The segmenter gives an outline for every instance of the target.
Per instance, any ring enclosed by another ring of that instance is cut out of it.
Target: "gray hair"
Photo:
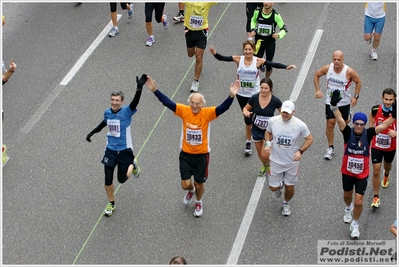
[[[193,94],[192,92],[187,100],[188,103],[190,104],[191,99],[194,94],[198,94],[200,97],[205,107],[206,101],[203,94],[197,92],[193,92]]]

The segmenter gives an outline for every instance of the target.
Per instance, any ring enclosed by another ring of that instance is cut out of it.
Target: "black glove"
[[[86,140],[89,142],[91,142],[91,139],[90,139],[93,135],[95,133],[91,132],[86,136]]]
[[[335,90],[334,90],[331,97],[330,104],[332,106],[336,106],[337,104],[342,98],[340,91],[337,89]]]
[[[137,75],[136,77],[137,89],[141,90],[142,89],[144,84],[146,83],[147,79],[147,75],[145,74],[143,74],[139,80]]]
[[[392,107],[391,114],[394,119],[396,119],[397,115],[397,112],[396,108],[397,108],[396,102],[396,98],[394,102],[392,105]]]

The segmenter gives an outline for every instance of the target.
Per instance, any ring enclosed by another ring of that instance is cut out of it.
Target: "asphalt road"
[[[135,77],[145,73],[155,78],[160,90],[177,102],[186,103],[194,73],[193,58],[187,57],[182,24],[171,22],[177,12],[177,3],[166,3],[165,11],[171,21],[168,31],[154,21],[154,34],[156,41],[152,47],[145,47],[147,35],[144,25],[144,3],[135,3],[133,19],[129,20],[118,4],[120,32],[115,38],[95,39],[110,27],[109,3],[14,3],[1,3],[7,23],[3,28],[3,59],[6,63],[13,57],[18,67],[14,75],[3,88],[3,106],[5,113],[3,140],[8,146],[10,159],[2,171],[3,212],[2,256],[3,264],[39,264],[86,265],[91,264],[124,265],[167,264],[174,255],[183,255],[190,264],[317,264],[317,240],[350,240],[349,226],[343,223],[344,208],[340,170],[343,142],[339,130],[335,131],[336,154],[330,162],[322,159],[326,148],[324,109],[324,100],[314,98],[313,74],[320,67],[331,62],[332,51],[339,49],[345,53],[345,62],[359,73],[363,85],[358,104],[351,112],[362,111],[368,113],[372,105],[380,103],[382,90],[388,87],[397,88],[397,3],[388,3],[387,18],[376,61],[371,60],[368,46],[363,39],[363,3],[275,3],[275,9],[281,13],[289,31],[286,37],[278,42],[274,61],[298,66],[297,70],[277,70],[273,71],[274,94],[284,101],[289,98],[298,81],[303,80],[296,102],[296,116],[306,122],[315,139],[310,149],[304,153],[295,195],[291,202],[292,216],[281,216],[281,203],[257,177],[260,161],[255,154],[246,158],[243,153],[245,141],[243,119],[236,100],[226,113],[212,123],[210,175],[205,187],[203,218],[193,217],[193,203],[188,207],[183,206],[178,165],[179,141],[181,121],[168,110],[145,88],[132,125],[134,148],[142,170],[139,180],[133,178],[121,186],[115,180],[117,210],[111,218],[102,217],[102,213],[107,203],[101,160],[106,139],[105,130],[93,136],[91,144],[84,137],[102,120],[103,112],[109,105],[110,92],[123,89],[129,102],[136,88]],[[245,39],[245,3],[219,3],[210,10],[210,35],[207,43],[225,55],[241,55],[242,43]],[[396,161],[389,187],[381,190],[381,208],[371,211],[372,187],[370,178],[360,223],[361,240],[393,240],[389,228],[397,215]],[[235,64],[218,61],[206,50],[199,89],[206,97],[208,106],[220,104],[227,96],[229,85],[235,80]],[[316,32],[321,32],[320,41],[313,51],[314,57],[307,56]],[[83,62],[69,82],[61,83],[77,62]],[[257,190],[259,194],[255,202],[250,201]],[[87,51],[94,41],[96,49]],[[252,208],[253,216],[245,217]]]

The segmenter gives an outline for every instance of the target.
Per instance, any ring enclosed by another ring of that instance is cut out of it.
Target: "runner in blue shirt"
[[[136,76],[137,88],[135,95],[131,103],[127,106],[123,106],[124,100],[124,94],[120,91],[116,91],[111,94],[111,108],[105,109],[103,121],[87,135],[86,140],[91,143],[90,137],[99,132],[108,125],[107,142],[105,152],[105,154],[101,162],[104,164],[105,178],[105,190],[109,200],[109,202],[104,212],[104,216],[112,216],[113,212],[116,208],[114,196],[113,174],[116,166],[118,165],[118,181],[122,184],[129,178],[132,173],[135,178],[139,178],[140,170],[133,152],[133,146],[131,134],[131,117],[137,112],[136,108],[140,99],[142,91],[142,87],[147,80],[147,75],[144,73],[140,79]]]

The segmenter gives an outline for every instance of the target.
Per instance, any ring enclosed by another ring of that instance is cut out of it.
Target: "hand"
[[[209,50],[214,56],[216,53],[216,51],[214,47],[212,46],[211,45]]]
[[[333,106],[337,106],[337,104],[342,98],[340,91],[337,89],[333,91],[331,98],[330,105]]]
[[[145,74],[143,74],[139,80],[137,75],[136,77],[137,89],[142,89],[143,85],[146,83],[147,79],[147,75]]]
[[[319,90],[317,91],[316,92],[314,97],[317,98],[322,98],[323,97],[323,93]]]
[[[147,80],[146,84],[151,91],[154,92],[157,90],[156,85],[157,87],[155,80],[154,80],[149,76],[147,76]]]
[[[90,139],[93,135],[93,133],[91,132],[86,136],[86,140],[89,142],[91,142],[91,139]]]
[[[12,73],[13,72],[16,70],[17,66],[15,62],[14,63],[13,58],[11,58],[10,61],[9,69]]]
[[[289,70],[293,68],[294,69],[298,68],[295,66],[297,65],[289,65],[289,67],[288,65],[286,69]]]
[[[236,80],[233,85],[233,82],[230,86],[230,97],[234,98],[236,95],[238,91],[241,86],[240,85],[240,81],[238,80]]]

